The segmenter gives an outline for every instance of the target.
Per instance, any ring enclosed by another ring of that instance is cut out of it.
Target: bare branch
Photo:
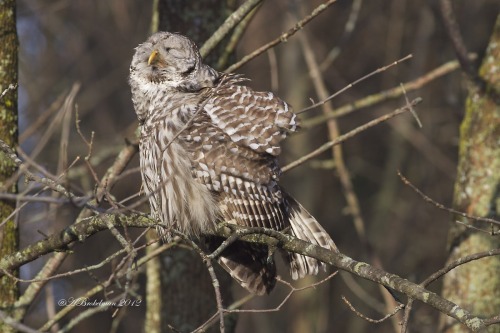
[[[495,219],[476,216],[467,214],[463,212],[455,210],[456,209],[449,208],[435,201],[426,195],[422,192],[406,178],[405,178],[398,169],[398,175],[401,179],[403,183],[411,188],[420,196],[421,196],[424,201],[431,204],[440,209],[472,220],[490,223],[493,224],[500,225],[500,221],[495,220]]]
[[[262,228],[245,228],[246,232],[255,231],[255,235],[244,236],[240,239],[251,242],[262,243],[281,248],[287,251],[301,254],[312,257],[363,278],[385,286],[390,289],[403,293],[409,297],[420,301],[433,307],[439,311],[449,316],[454,318],[475,332],[484,332],[486,326],[482,319],[474,316],[466,310],[419,285],[415,284],[396,275],[388,273],[362,262],[357,261],[341,253],[328,250],[293,237],[273,230]],[[217,235],[228,237],[233,233],[228,228],[218,229]]]
[[[122,226],[148,228],[155,227],[156,222],[142,215],[136,214],[121,215],[119,216],[112,214],[100,214],[100,215],[82,219],[60,231],[42,240],[28,246],[24,249],[18,252],[0,259],[0,271],[3,272],[5,270],[11,271],[18,268],[23,265],[34,260],[43,255],[59,250],[64,250],[70,244],[76,241],[82,241],[100,231],[108,229],[107,223],[110,222],[115,226]]]
[[[351,88],[357,84],[367,79],[392,67],[412,58],[412,54],[410,54],[400,59],[395,61],[390,64],[377,69],[374,71],[364,76],[349,84],[343,88],[326,98],[321,101],[303,109],[296,113],[299,114],[311,110],[324,104],[337,96]]]
[[[8,316],[4,311],[0,310],[0,318],[2,322],[12,327],[21,332],[26,333],[42,333],[39,331],[31,328],[17,321],[11,317]]]
[[[248,0],[242,5],[228,17],[225,21],[212,35],[204,44],[200,49],[200,53],[202,57],[206,57],[230,31],[248,15],[256,6],[260,4],[264,0]]]
[[[315,8],[309,15],[300,21],[293,27],[272,41],[259,48],[250,54],[242,58],[242,59],[225,70],[226,73],[230,73],[235,71],[248,62],[266,51],[271,48],[281,43],[286,42],[289,37],[293,36],[296,32],[300,30],[315,17],[325,10],[330,6],[338,0],[330,0]]]
[[[450,0],[440,0],[440,7],[441,13],[445,27],[451,41],[457,57],[460,64],[463,70],[472,81],[481,86],[485,85],[481,78],[478,76],[478,72],[476,66],[472,62],[467,55],[468,53],[465,44],[461,35],[460,30],[453,11],[452,4]]]
[[[333,146],[339,144],[356,135],[359,133],[390,119],[398,115],[408,111],[413,107],[420,103],[423,100],[420,98],[415,98],[410,104],[394,111],[393,112],[375,119],[345,134],[341,135],[334,140],[328,142],[324,144],[312,152],[303,156],[295,161],[287,165],[282,168],[283,172],[288,171],[304,163],[314,157],[315,157],[329,149]]]
[[[380,323],[392,317],[406,306],[403,304],[398,305],[393,311],[382,318],[380,319],[373,319],[368,317],[364,315],[360,312],[355,309],[353,305],[349,302],[345,296],[342,296],[342,299],[347,305],[356,315],[365,320],[376,324]]]
[[[335,118],[346,115],[354,111],[392,99],[399,97],[404,94],[401,85],[393,88],[371,95],[337,108],[331,113],[325,115],[321,115],[305,120],[302,125],[303,128],[310,128],[323,123],[328,119]],[[414,80],[404,83],[404,86],[407,91],[413,91],[419,89],[430,82],[459,68],[459,64],[458,61],[451,61],[442,65]],[[469,55],[470,59],[475,59],[477,55]]]

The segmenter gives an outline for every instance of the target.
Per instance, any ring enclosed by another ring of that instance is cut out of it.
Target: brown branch
[[[378,268],[383,269],[381,260],[371,246],[367,238],[365,224],[357,193],[354,188],[349,170],[345,162],[341,145],[336,145],[331,148],[335,166],[342,189],[342,192],[347,203],[348,210],[350,215],[361,245],[373,265]],[[330,100],[335,94],[329,97],[326,85],[323,79],[314,54],[306,36],[304,34],[300,36],[302,49],[313,85],[317,95],[323,101],[321,105],[324,115],[333,112],[333,108]],[[329,138],[332,141],[338,138],[340,134],[338,124],[336,119],[332,118],[326,122]],[[386,304],[387,309],[397,308],[397,304],[393,297],[387,293],[385,288],[379,285],[379,288]],[[387,318],[393,317],[392,320],[393,326],[398,329],[399,316],[394,317],[395,313]],[[390,67],[387,66],[357,81],[353,84]],[[411,113],[416,115],[407,98],[406,101]],[[399,61],[392,63],[394,65],[410,57],[406,57]]]
[[[260,4],[264,0],[248,0],[229,16],[225,21],[212,35],[204,44],[200,49],[200,53],[202,57],[206,57],[232,29],[244,19],[256,6]]]
[[[380,319],[373,319],[366,316],[354,308],[354,306],[349,302],[345,296],[341,296],[342,299],[351,310],[352,311],[358,316],[363,319],[372,323],[378,324],[392,317],[402,309],[406,306],[403,304],[399,304],[393,311],[382,318]]]
[[[400,85],[399,86],[374,94],[368,96],[343,106],[337,108],[331,113],[325,115],[321,115],[305,120],[302,125],[303,128],[310,128],[323,123],[328,119],[340,117],[348,114],[357,110],[383,102],[387,100],[397,98],[403,95],[403,90]],[[404,83],[404,87],[407,92],[417,90],[430,82],[455,70],[460,67],[458,61],[450,61],[438,67],[424,75],[414,80]],[[470,59],[475,59],[477,55],[469,55]]]
[[[408,105],[396,110],[391,113],[385,115],[375,119],[345,134],[339,136],[334,140],[328,142],[324,144],[312,152],[303,156],[295,161],[290,163],[282,168],[282,171],[285,172],[290,170],[300,165],[324,152],[329,149],[335,145],[339,144],[364,131],[368,129],[403,113],[409,111],[413,107],[420,103],[423,100],[420,98],[416,98]]]
[[[466,74],[475,84],[479,84],[479,86],[484,86],[484,83],[478,74],[477,68],[472,62],[467,55],[467,50],[464,42],[453,10],[451,0],[440,0],[440,11],[446,31],[449,37],[460,65],[462,69]]]
[[[332,99],[351,88],[357,84],[367,79],[392,67],[412,58],[411,54],[408,55],[385,66],[381,67],[362,77],[349,84],[343,88],[331,95],[316,103],[297,112],[299,114],[313,109],[323,105]]]

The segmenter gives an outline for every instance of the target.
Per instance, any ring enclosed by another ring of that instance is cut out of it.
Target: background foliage
[[[418,282],[443,266],[447,256],[446,246],[450,215],[426,204],[397,178],[398,169],[425,193],[445,205],[451,204],[456,173],[459,127],[463,114],[466,93],[460,71],[455,71],[409,94],[410,99],[419,96],[424,100],[417,108],[424,127],[419,130],[408,114],[358,135],[343,145],[345,162],[350,172],[366,225],[367,248],[360,240],[348,212],[335,169],[331,169],[330,152],[282,176],[285,187],[310,210],[330,233],[342,251],[352,257],[371,262],[375,253],[384,269]],[[92,162],[100,178],[126,139],[132,139],[137,125],[127,82],[128,70],[134,47],[149,35],[152,2],[125,0],[47,1],[23,0],[18,2],[18,29],[20,44],[20,67],[19,106],[21,147],[49,171],[57,175],[78,156],[84,157],[89,150],[74,127],[76,110],[81,130],[87,136],[94,132]],[[417,78],[455,57],[443,27],[435,1],[415,0],[370,0],[362,3],[355,29],[347,36],[344,28],[352,11],[352,1],[340,1],[319,16],[300,33],[305,35],[320,64],[334,47],[341,47],[340,55],[322,73],[331,94],[364,75],[411,53],[413,58],[359,84],[333,100],[333,106],[338,107]],[[238,332],[328,332],[333,328],[341,332],[387,332],[391,325],[390,321],[375,326],[359,318],[339,299],[343,294],[362,312],[375,318],[386,312],[379,289],[373,284],[346,276],[294,295],[279,312],[240,315]],[[272,90],[299,110],[318,99],[309,76],[299,38],[293,37],[270,52],[259,57],[237,71],[252,79],[251,85],[258,90]],[[265,1],[249,25],[237,50],[237,59],[283,33],[321,1]],[[496,0],[467,1],[454,1],[458,22],[468,50],[483,55],[498,11]],[[74,219],[77,209],[33,202],[23,212],[20,220],[21,248],[65,226]],[[91,274],[72,276],[52,282],[50,289],[39,296],[26,323],[37,327],[47,321],[47,300],[74,297],[111,273],[105,269]],[[107,234],[99,234],[74,248],[74,253],[65,260],[63,270],[69,270],[92,264],[119,249],[120,245]],[[324,122],[287,140],[282,158],[285,165],[315,148],[329,139]],[[339,119],[340,131],[344,132],[403,105],[404,97],[359,110]],[[411,325],[417,332],[435,332],[439,314],[427,307],[416,305]],[[135,194],[140,186],[139,173],[132,172],[119,182],[111,193],[119,199]],[[83,322],[74,332],[109,332],[111,319],[109,313],[102,313]],[[144,307],[130,308],[120,327],[120,333],[141,331]],[[81,160],[68,174],[83,192],[91,193],[94,189],[88,179],[88,170]],[[248,303],[248,307],[274,308],[287,292],[279,288],[270,298],[256,298]],[[43,258],[21,268],[21,278],[31,278],[42,265]],[[316,110],[302,115],[304,119],[320,115],[322,111]],[[32,127],[46,116],[51,119],[38,128]],[[137,156],[129,167],[132,171],[138,164]],[[67,148],[67,156],[59,154]],[[431,289],[439,290],[436,283]]]

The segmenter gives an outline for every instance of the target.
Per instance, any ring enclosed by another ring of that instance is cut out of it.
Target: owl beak
[[[158,59],[158,51],[156,50],[154,50],[150,55],[148,59],[148,65],[154,64]]]

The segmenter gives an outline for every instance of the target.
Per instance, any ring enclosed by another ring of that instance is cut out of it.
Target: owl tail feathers
[[[338,251],[337,247],[329,235],[312,215],[292,197],[287,194],[285,199],[288,203],[289,209],[289,219],[293,235],[300,239],[333,251]],[[293,279],[303,278],[306,274],[313,275],[317,275],[320,266],[326,270],[326,265],[323,263],[313,258],[294,253],[289,253],[289,258],[291,275]]]
[[[270,257],[267,246],[236,241],[223,251],[219,260],[219,264],[244,288],[250,292],[259,295],[269,294],[276,284],[276,269],[274,259]],[[218,241],[213,238],[208,246],[213,252],[223,240]]]

